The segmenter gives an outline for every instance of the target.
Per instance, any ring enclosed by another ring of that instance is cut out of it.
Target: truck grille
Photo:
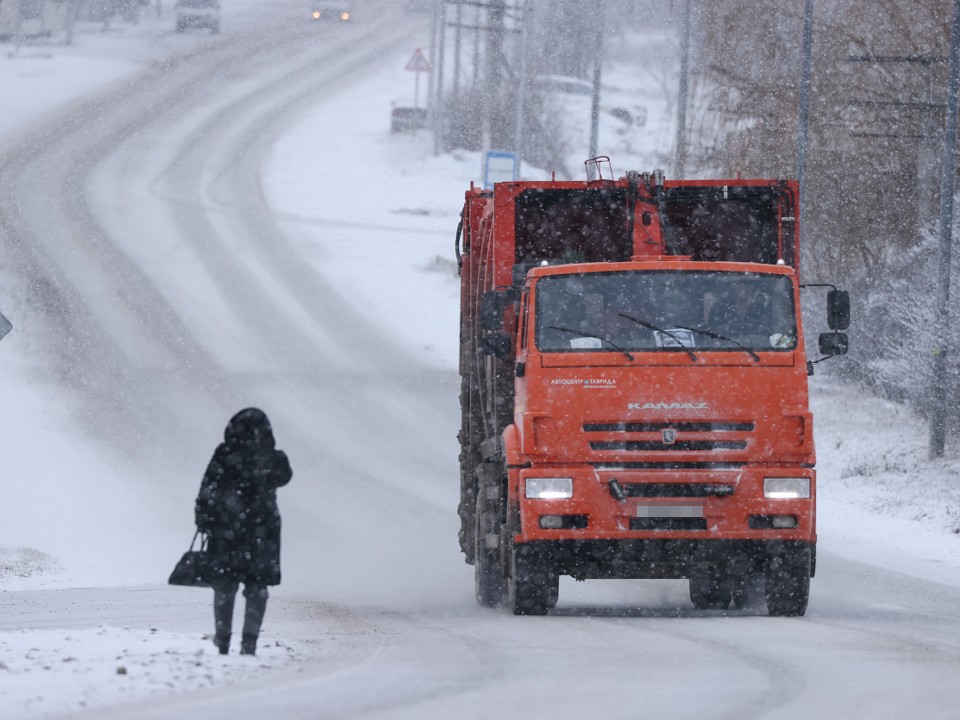
[[[748,434],[755,430],[754,423],[721,421],[714,422],[585,423],[582,429],[589,434],[604,435],[599,437],[588,438],[590,449],[597,451],[652,452],[708,452],[746,449],[748,442]]]
[[[735,490],[735,485],[731,483],[688,483],[623,483],[621,486],[624,496],[629,497],[658,498],[690,498],[725,497],[733,495]]]
[[[666,429],[673,429],[679,432],[752,432],[755,428],[754,423],[730,422],[656,422],[654,423],[588,423],[583,425],[585,432],[625,432],[629,433],[650,432],[660,432]]]
[[[735,470],[744,467],[746,463],[738,462],[675,462],[671,461],[661,462],[616,462],[595,462],[590,464],[595,468],[602,470]]]
[[[590,442],[591,449],[596,450],[654,451],[700,451],[733,450],[745,449],[747,445],[746,441],[702,441],[690,440],[688,441],[677,441],[670,443],[651,441],[632,441]]]
[[[699,531],[707,529],[706,519],[701,518],[630,518],[630,530],[644,530],[648,531],[652,530],[671,531]]]

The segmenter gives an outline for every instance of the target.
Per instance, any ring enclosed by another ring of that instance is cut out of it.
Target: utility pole
[[[951,252],[956,163],[956,148],[958,89],[960,82],[960,0],[954,0],[951,30],[948,91],[941,172],[938,285],[937,286],[935,335],[941,346],[934,349],[934,374],[933,387],[935,395],[931,416],[929,454],[931,458],[942,457],[945,448],[947,391],[947,363],[949,347],[950,314],[949,308]]]
[[[950,326],[949,299],[953,212],[954,174],[956,170],[957,90],[958,77],[957,40],[957,6],[960,0],[955,0],[953,25],[951,31],[951,48],[949,57],[929,55],[878,55],[850,56],[849,62],[923,67],[926,73],[926,92],[924,100],[855,100],[849,104],[877,113],[885,112],[920,111],[920,130],[891,128],[851,133],[853,137],[908,139],[919,141],[917,157],[917,225],[930,219],[933,190],[934,156],[934,116],[943,108],[946,117],[942,148],[937,285],[935,300],[935,335],[938,344],[933,350],[933,362],[929,409],[930,419],[928,451],[930,458],[942,457],[945,448],[947,405],[947,367]],[[949,63],[948,97],[946,107],[934,102],[932,77],[934,64]],[[898,88],[912,86],[908,79],[896,78]]]
[[[517,51],[519,63],[519,82],[515,122],[515,128],[514,149],[517,155],[518,165],[518,176],[522,176],[521,168],[522,168],[524,144],[525,140],[524,135],[525,128],[524,117],[528,79],[527,54],[527,43],[529,36],[529,25],[533,20],[533,9],[531,0],[524,0],[521,20],[520,39]]]
[[[463,6],[459,2],[456,7],[456,22],[454,38],[454,67],[453,90],[453,104],[456,108],[459,100],[461,65],[462,37],[463,25],[462,12]]]
[[[799,113],[796,144],[797,148],[797,178],[799,187],[800,245],[801,249],[806,247],[806,228],[808,223],[803,220],[806,207],[807,194],[806,165],[810,95],[810,80],[812,65],[813,22],[814,8],[813,0],[805,0],[802,49]]]
[[[431,59],[434,63],[435,71],[429,74],[429,95],[431,99],[432,109],[430,116],[434,135],[434,155],[439,155],[446,122],[446,111],[443,104],[443,76],[445,41],[445,23],[446,5],[444,0],[434,0],[431,33]]]
[[[495,116],[499,114],[499,103],[495,101],[500,98],[500,93],[503,58],[504,25],[506,10],[505,0],[491,0],[487,5],[487,40],[483,100],[483,151],[491,150],[493,143],[499,144],[503,142],[499,132],[494,138]]]
[[[595,46],[593,83],[591,113],[591,129],[589,151],[590,159],[598,156],[598,140],[602,73],[602,69],[604,57],[604,36],[605,28],[603,3],[599,3],[596,9],[597,23]]]
[[[685,177],[685,169],[687,149],[687,110],[689,86],[690,18],[690,0],[684,0],[681,21],[681,61],[678,96],[676,154],[674,170],[676,177],[681,178]]]

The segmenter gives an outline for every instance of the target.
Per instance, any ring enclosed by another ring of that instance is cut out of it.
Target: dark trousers
[[[228,581],[214,585],[214,606],[215,628],[216,635],[221,638],[229,638],[231,634],[235,599],[239,586],[238,582]],[[258,638],[266,607],[268,596],[268,587],[245,583],[243,593],[246,600],[242,635],[246,637]]]

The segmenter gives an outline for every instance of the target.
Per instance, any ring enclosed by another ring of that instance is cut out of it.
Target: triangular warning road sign
[[[408,71],[425,72],[430,72],[432,68],[430,64],[427,60],[421,49],[417,48],[404,68]]]

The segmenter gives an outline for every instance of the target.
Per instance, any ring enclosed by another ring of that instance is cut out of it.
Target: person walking
[[[235,597],[241,582],[244,586],[245,608],[240,654],[254,655],[268,597],[268,586],[278,585],[281,579],[280,562],[281,518],[276,499],[276,490],[290,482],[292,471],[286,453],[277,449],[269,420],[262,410],[250,407],[240,411],[230,419],[225,429],[224,440],[216,449],[204,475],[195,505],[196,524],[199,530],[207,534],[214,594],[215,644],[221,654],[229,653]]]

